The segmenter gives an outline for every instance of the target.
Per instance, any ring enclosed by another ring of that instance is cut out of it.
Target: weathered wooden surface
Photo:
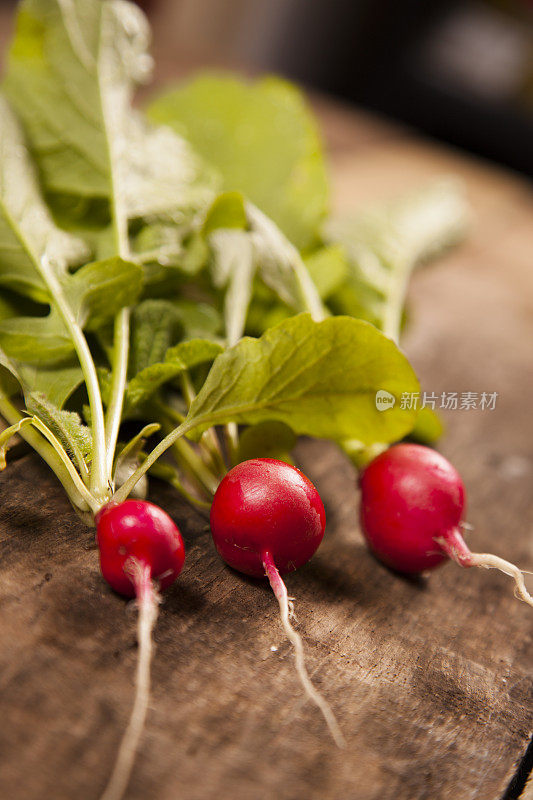
[[[464,572],[451,564],[426,581],[409,582],[385,570],[365,551],[358,528],[354,471],[332,447],[311,441],[300,446],[301,462],[322,491],[328,514],[328,536],[313,562],[288,579],[313,678],[334,708],[349,744],[345,752],[336,751],[315,708],[304,702],[294,674],[291,650],[281,634],[274,598],[264,585],[244,579],[224,567],[213,550],[205,522],[168,490],[155,486],[153,497],[171,512],[185,534],[188,556],[182,578],[166,596],[157,627],[153,694],[145,736],[127,798],[168,800],[271,800],[501,800],[520,762],[532,733],[533,689],[532,611],[514,599],[508,578],[489,571]],[[420,143],[361,115],[324,111],[326,134],[332,143],[337,203],[342,207],[389,195],[451,170],[465,179],[473,208],[472,233],[466,245],[416,277],[412,290],[411,325],[404,343],[428,391],[499,391],[495,411],[450,411],[443,450],[460,468],[468,488],[472,548],[493,550],[533,570],[531,483],[533,479],[533,270],[533,193],[515,178]],[[136,649],[134,613],[100,580],[91,533],[75,518],[51,474],[33,457],[24,457],[0,475],[0,796],[14,800],[94,800],[105,784],[130,708]]]

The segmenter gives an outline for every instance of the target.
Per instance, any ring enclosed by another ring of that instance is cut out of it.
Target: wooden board
[[[127,798],[168,800],[271,800],[511,800],[519,789],[508,790],[533,733],[532,610],[514,599],[508,578],[487,571],[465,572],[450,564],[425,581],[408,581],[388,572],[365,551],[358,528],[355,473],[333,446],[309,441],[298,448],[303,467],[320,488],[327,507],[328,537],[313,562],[288,579],[313,679],[332,704],[349,744],[344,753],[335,748],[316,709],[304,701],[293,671],[292,653],[279,628],[276,603],[265,585],[244,579],[222,566],[211,545],[206,522],[166,489],[154,485],[153,497],[171,512],[185,534],[188,556],[182,579],[166,596],[157,627],[153,693],[145,736]],[[468,488],[472,548],[494,551],[532,570],[533,388],[533,193],[518,179],[418,141],[364,115],[322,108],[327,138],[334,143],[332,158],[337,205],[344,208],[389,195],[451,171],[465,180],[472,205],[472,232],[466,245],[415,277],[406,347],[428,392],[499,392],[495,411],[450,411],[442,449],[461,470]],[[11,464],[0,477],[0,795],[11,800],[94,800],[105,784],[130,708],[136,651],[134,611],[107,589],[99,576],[92,535],[74,516],[50,473],[31,455]],[[528,760],[514,785],[522,787]]]

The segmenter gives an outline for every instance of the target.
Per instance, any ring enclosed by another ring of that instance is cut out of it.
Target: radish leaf
[[[316,324],[307,313],[290,318],[269,330],[259,339],[245,338],[216,359],[205,383],[190,408],[186,423],[192,426],[198,420],[197,433],[212,425],[230,422],[253,424],[268,420],[284,421],[295,433],[337,440],[356,438],[365,444],[399,439],[413,427],[416,411],[400,409],[399,399],[403,392],[415,392],[419,389],[416,377],[407,360],[392,342],[367,323],[347,317],[330,318]],[[395,407],[384,411],[377,411],[375,399],[377,390],[389,391],[397,400]]]
[[[79,415],[75,412],[61,410],[48,401],[44,395],[32,393],[26,397],[26,407],[29,412],[38,417],[59,440],[67,452],[75,461],[81,474],[86,472],[86,465],[92,456],[92,437],[90,429],[82,423]]]
[[[440,181],[430,187],[374,209],[354,220],[332,220],[326,227],[326,238],[345,247],[350,265],[350,274],[346,283],[331,300],[332,308],[338,313],[346,313],[367,319],[377,325],[389,336],[397,341],[399,337],[406,291],[410,274],[416,266],[458,241],[464,233],[466,218],[466,206],[460,189],[454,182]]]
[[[149,39],[148,23],[140,10],[133,3],[92,0],[24,0],[20,5],[15,36],[9,57],[5,88],[10,100],[24,123],[48,192],[111,199],[115,219],[124,236],[127,219],[172,212],[201,203],[210,192],[211,179],[187,143],[168,128],[150,126],[130,104],[136,85],[147,80],[151,70],[151,60],[146,51]]]
[[[66,267],[82,263],[88,259],[89,253],[87,246],[81,240],[66,233],[57,228],[41,196],[34,168],[26,151],[23,133],[5,99],[0,94],[0,287],[9,288],[40,302],[47,303],[50,299],[49,291],[38,268],[42,258],[46,255],[49,260],[61,262]]]
[[[197,339],[193,339],[169,348],[166,352],[164,360],[147,366],[134,376],[127,386],[125,398],[124,416],[128,417],[145,403],[166,383],[172,380],[181,373],[207,361],[211,361],[222,352],[222,347],[212,341]]]
[[[182,86],[161,95],[148,109],[149,117],[156,122],[170,125],[178,133],[186,138],[203,158],[222,174],[225,189],[241,192],[271,218],[298,248],[310,246],[316,238],[318,228],[327,211],[328,197],[326,174],[317,127],[299,90],[280,78],[269,77],[254,83],[249,83],[230,75],[203,75]]]
[[[285,423],[273,421],[266,421],[245,428],[241,434],[239,439],[238,462],[256,458],[274,458],[292,463],[289,453],[296,446],[297,438],[293,431]]]

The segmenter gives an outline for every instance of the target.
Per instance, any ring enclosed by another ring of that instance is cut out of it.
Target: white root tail
[[[515,583],[515,596],[533,607],[533,598],[527,590],[523,575],[523,571],[510,562],[495,555],[487,553],[474,553],[470,551],[458,529],[454,529],[446,536],[435,540],[442,548],[450,558],[464,568],[475,567],[480,567],[488,569],[494,568],[504,573],[513,579]]]
[[[150,690],[150,669],[152,654],[152,632],[158,613],[159,597],[152,583],[150,568],[132,558],[128,562],[129,571],[136,589],[138,612],[137,634],[138,642],[138,656],[135,686],[135,698],[128,726],[123,736],[111,776],[100,800],[122,800],[131,775],[135,757],[146,719]]]
[[[290,623],[290,610],[293,603],[289,600],[286,587],[275,565],[270,553],[264,553],[263,558],[263,564],[272,589],[279,604],[282,625],[288,638],[294,646],[296,667],[298,677],[306,695],[320,710],[335,742],[339,748],[346,748],[346,742],[330,706],[313,685],[306,670],[303,643],[300,636]]]
[[[522,571],[515,565],[499,557],[492,554],[482,553],[471,553],[471,566],[482,567],[488,569],[494,568],[499,570],[512,578],[515,583],[515,594],[517,597],[531,606],[533,606],[533,598],[526,589],[525,583]]]

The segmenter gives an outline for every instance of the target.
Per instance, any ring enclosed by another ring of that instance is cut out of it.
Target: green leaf
[[[226,289],[224,300],[224,319],[227,342],[231,345],[236,343],[242,336],[245,328],[247,314],[252,295],[252,287],[255,270],[253,239],[247,231],[247,219],[243,196],[237,192],[226,192],[217,197],[208,212],[203,227],[204,235],[207,239],[211,252],[210,272],[215,287]]]
[[[323,318],[325,312],[316,288],[298,251],[271,220],[257,208],[247,203],[246,211],[254,250],[254,258],[261,278],[278,296],[283,302],[296,311],[308,311],[317,319]]]
[[[142,270],[139,266],[116,257],[104,261],[87,264],[72,275],[68,273],[58,274],[58,281],[77,324],[90,330],[97,330],[116,314],[123,306],[132,304],[139,296],[142,284]],[[0,345],[8,356],[18,361],[50,367],[54,362],[63,360],[74,352],[74,344],[57,310],[53,307],[47,317],[11,317],[0,322]]]
[[[222,352],[222,347],[212,341],[196,339],[180,343],[166,350],[164,361],[148,365],[132,378],[128,384],[126,391],[124,407],[124,417],[127,418],[144,405],[162,386],[175,378],[181,373],[207,361],[211,361]]]
[[[0,346],[9,357],[15,360],[37,365],[50,366],[55,362],[61,361],[72,354],[74,349],[72,341],[59,315],[53,310],[48,317],[16,317],[0,322]]]
[[[143,13],[132,3],[95,0],[23,0],[19,7],[15,36],[9,56],[5,90],[25,125],[48,192],[90,197],[110,198],[119,227],[124,228],[128,219],[170,213],[203,204],[211,194],[210,177],[187,143],[168,128],[150,126],[131,103],[135,87],[149,77],[151,61],[147,53],[149,28]]]
[[[49,309],[47,305],[37,303],[26,297],[8,289],[2,288],[0,299],[0,321],[13,318],[18,316],[22,317],[27,316],[44,316],[48,313]]]
[[[304,258],[305,265],[314,284],[320,296],[324,300],[340,288],[349,276],[350,269],[344,249],[337,245],[329,245],[316,250]]]
[[[221,424],[232,421],[249,425],[270,420],[282,421],[296,433],[337,440],[358,439],[364,444],[397,440],[413,427],[416,411],[400,409],[399,398],[403,392],[418,391],[418,382],[407,360],[394,344],[368,323],[346,317],[329,318],[317,324],[306,314],[293,317],[266,332],[259,340],[247,338],[217,357],[204,385],[191,406],[187,420],[189,424],[198,421],[195,434],[214,424]],[[377,410],[375,400],[378,389],[389,392],[399,399],[395,406],[384,411]]]
[[[212,253],[211,274],[215,287],[227,289],[224,301],[224,317],[227,343],[231,345],[237,343],[244,331],[252,294],[253,281],[256,271],[267,286],[271,288],[283,302],[295,311],[310,311],[315,318],[322,318],[325,313],[318,293],[298,252],[271,220],[251,204],[245,206],[247,225],[246,230],[227,227],[212,228],[207,238]],[[222,197],[217,220],[222,224],[232,217],[221,212],[226,206]],[[227,194],[224,199],[229,203]]]
[[[45,255],[51,262],[60,262],[65,268],[83,263],[89,256],[88,248],[81,240],[66,233],[57,228],[41,197],[36,175],[25,147],[24,138],[19,125],[4,98],[0,94],[0,287],[9,288],[40,302],[46,303],[50,301],[50,294],[37,267]]]
[[[182,342],[168,349],[166,354],[165,361],[174,363],[181,364],[184,369],[190,370],[202,363],[214,360],[217,356],[223,352],[223,347],[218,343],[210,340],[198,339],[192,339]]]
[[[34,366],[23,364],[18,365],[23,387],[27,392],[30,387],[33,391],[41,393],[54,405],[61,409],[72,393],[83,383],[83,373],[76,358],[71,358],[49,368],[45,366],[38,368]]]
[[[9,397],[21,392],[28,394],[32,391],[42,393],[54,405],[61,408],[72,393],[83,382],[83,374],[76,359],[70,359],[58,364],[39,366],[13,362],[0,348],[0,394]]]
[[[292,463],[289,453],[295,446],[297,438],[291,428],[282,422],[274,421],[267,421],[245,428],[240,435],[237,458],[239,462],[255,458],[274,458]]]
[[[202,338],[217,341],[222,325],[220,315],[214,307],[204,302],[195,302],[190,300],[178,298],[173,304],[180,318],[184,331],[184,339]]]
[[[209,235],[209,242],[212,252],[212,277],[216,287],[226,287],[224,302],[224,320],[227,342],[231,345],[236,344],[243,334],[245,327],[248,310],[252,295],[252,288],[255,269],[253,242],[249,234],[245,232],[233,229],[218,229]]]
[[[429,407],[426,406],[419,409],[414,427],[409,434],[409,438],[419,443],[431,445],[438,441],[442,436],[444,432],[444,425],[439,415]]]
[[[55,406],[42,394],[30,393],[26,398],[26,406],[29,412],[38,417],[59,440],[69,455],[77,464],[80,472],[85,471],[86,465],[92,456],[92,437],[90,429],[82,423],[79,415],[75,412],[61,410]]]
[[[147,110],[152,121],[169,125],[190,142],[198,153],[222,174],[225,189],[241,192],[275,221],[288,238],[299,248],[307,247],[316,240],[318,228],[327,211],[328,197],[326,173],[316,124],[299,90],[281,79],[269,77],[253,83],[228,75],[205,75],[160,96]]]
[[[247,225],[247,220],[243,194],[239,192],[226,192],[217,196],[213,203],[209,209],[203,224],[203,233],[207,236],[215,230],[220,228],[233,229],[246,229]]]
[[[9,398],[18,393],[20,388],[20,379],[16,371],[16,367],[0,348],[0,397]]]
[[[142,289],[143,273],[142,268],[138,265],[115,256],[105,260],[88,264],[84,266],[64,281],[66,295],[76,316],[78,323],[89,330],[97,330],[113,317],[121,308],[133,305],[137,300]]]
[[[167,351],[178,339],[182,330],[182,315],[176,305],[169,301],[155,299],[142,301],[134,310],[132,317],[132,334],[129,372],[133,377],[151,365],[163,361]]]
[[[350,266],[350,274],[346,283],[331,299],[330,305],[336,313],[347,313],[370,320],[396,341],[399,337],[406,291],[410,274],[415,267],[458,241],[464,233],[466,221],[466,207],[461,188],[452,181],[439,181],[430,187],[369,211],[355,220],[332,220],[326,227],[326,238],[331,242],[339,243],[346,249]]]
[[[131,379],[127,386],[125,394],[123,413],[123,419],[131,418],[138,410],[143,408],[144,404],[164,385],[179,375],[184,369],[182,365],[178,363],[171,363],[160,362],[147,366]]]
[[[179,290],[184,279],[194,277],[207,265],[209,254],[208,247],[202,234],[198,230],[192,229],[190,224],[180,225],[174,222],[152,221],[147,224],[132,238],[131,243],[133,256],[138,262],[143,264],[144,273],[145,295],[154,293],[158,296],[166,296]]]

